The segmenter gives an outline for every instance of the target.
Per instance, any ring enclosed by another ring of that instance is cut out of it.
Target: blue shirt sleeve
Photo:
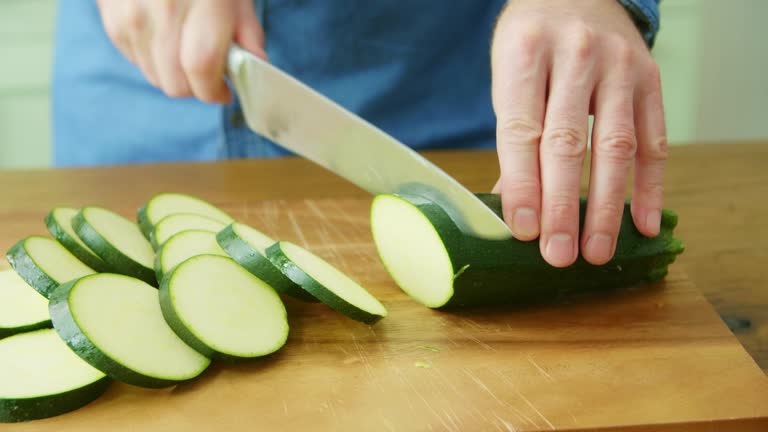
[[[649,47],[653,47],[655,39],[660,27],[659,0],[618,0],[630,13]]]

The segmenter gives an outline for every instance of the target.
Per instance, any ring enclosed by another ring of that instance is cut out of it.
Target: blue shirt
[[[506,0],[464,0],[446,3],[442,0],[378,0],[371,2],[276,0],[256,0],[256,10],[267,35],[267,49],[272,63],[416,149],[495,147],[495,120],[490,97],[489,49],[493,24]],[[63,166],[281,156],[289,152],[246,129],[237,100],[226,106],[208,104],[192,99],[171,99],[145,81],[141,73],[116,50],[105,33],[94,1],[62,1],[58,10],[52,92],[53,149],[54,165]],[[658,30],[658,0],[619,0],[631,13],[650,46]]]

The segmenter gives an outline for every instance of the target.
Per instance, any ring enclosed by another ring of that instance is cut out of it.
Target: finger
[[[132,63],[136,65],[136,61],[130,39],[127,25],[123,25],[121,18],[126,16],[127,9],[135,6],[121,0],[98,0],[97,2],[100,15],[104,30],[114,46]]]
[[[575,30],[572,37],[555,56],[550,82],[551,89],[546,113],[543,138],[540,149],[542,192],[542,232],[540,242],[541,252],[546,261],[557,267],[565,267],[573,263],[578,255],[579,195],[581,171],[586,150],[590,98],[594,84],[594,59],[592,55],[593,43],[591,33],[585,30]]]
[[[635,103],[635,121],[637,130],[638,146],[636,160],[632,203],[631,210],[634,222],[639,231],[646,236],[653,237],[660,232],[661,212],[663,205],[663,179],[667,156],[667,140],[662,98],[662,92],[658,67],[654,64],[651,68],[650,76],[639,89],[640,91]]]
[[[263,29],[255,13],[253,1],[242,1],[238,3],[237,19],[235,27],[234,39],[240,46],[267,61],[267,55],[265,49],[265,37]]]
[[[181,63],[190,86],[194,95],[202,101],[213,103],[227,103],[231,98],[231,93],[225,83],[224,79],[226,54],[233,39],[235,17],[232,9],[223,7],[215,0],[196,0],[188,13],[182,32],[181,49]]]
[[[192,91],[181,64],[180,43],[182,26],[187,14],[188,2],[177,0],[169,0],[165,1],[152,1],[154,28],[151,44],[151,53],[160,86],[168,96],[177,97],[192,96]]]
[[[140,68],[148,81],[153,85],[159,87],[160,82],[157,77],[151,51],[151,43],[152,33],[151,22],[144,5],[139,2],[129,2],[133,5],[125,9],[126,14],[125,18],[128,29],[128,39],[130,43],[133,57],[136,65]]]
[[[514,41],[504,46],[504,35],[498,35],[497,40],[503,41],[494,44],[492,97],[497,119],[497,147],[501,176],[498,188],[502,195],[503,214],[515,237],[521,240],[532,240],[539,236],[540,228],[539,218],[541,206],[541,188],[539,166],[539,146],[543,128],[547,78],[547,52],[542,28],[533,26],[505,39]]]
[[[491,193],[496,194],[500,194],[501,192],[501,177],[499,177],[499,178],[493,187],[491,191]]]
[[[593,131],[591,166],[587,208],[582,237],[582,254],[587,261],[596,265],[606,264],[613,256],[623,213],[627,179],[635,157],[636,141],[633,112],[634,90],[632,75],[627,69],[619,67],[611,67],[611,73],[598,85],[594,96],[595,120]]]

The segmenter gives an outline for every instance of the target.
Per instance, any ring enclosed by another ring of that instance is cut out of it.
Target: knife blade
[[[233,44],[229,51],[227,62],[228,77],[239,97],[246,122],[250,129],[289,150],[320,165],[371,193],[417,194],[429,198],[443,207],[451,218],[465,234],[486,239],[506,239],[511,237],[511,230],[500,218],[460,183],[412,149],[378,128],[266,61]]]

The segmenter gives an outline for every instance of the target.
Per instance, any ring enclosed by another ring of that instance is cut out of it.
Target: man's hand
[[[114,44],[129,60],[140,68],[150,83],[160,88],[169,96],[178,97],[194,96],[203,101],[225,103],[231,99],[231,93],[224,81],[227,50],[234,40],[246,49],[264,58],[264,34],[253,8],[253,0],[97,0],[105,30]]]
[[[541,252],[549,263],[558,267],[568,266],[576,260],[580,248],[585,259],[594,264],[605,264],[614,254],[629,173],[634,163],[634,184],[631,211],[635,225],[645,236],[655,236],[659,233],[663,177],[667,150],[659,71],[630,16],[616,0],[511,0],[497,23],[492,51],[493,103],[497,118],[497,145],[501,176],[494,190],[502,194],[504,217],[518,240],[531,240],[539,237]],[[579,192],[581,172],[587,145],[589,113],[594,114],[588,207],[583,229],[579,239]]]

